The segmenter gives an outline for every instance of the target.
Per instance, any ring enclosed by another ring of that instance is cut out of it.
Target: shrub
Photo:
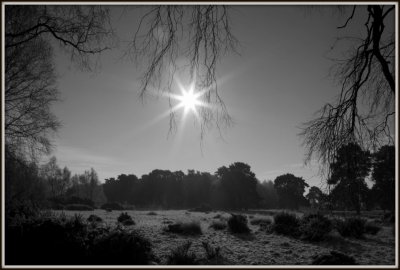
[[[167,264],[172,265],[196,265],[198,264],[198,260],[193,252],[189,252],[192,242],[188,241],[181,245],[171,252],[167,259]]]
[[[328,233],[332,230],[332,224],[330,220],[324,216],[320,214],[311,214],[306,216],[301,220],[300,231],[302,235],[302,238],[311,241],[319,241],[323,240]]]
[[[116,202],[110,202],[112,203],[107,203],[102,205],[101,208],[101,209],[108,210],[106,209],[117,210],[125,210],[123,206],[120,204]]]
[[[216,230],[222,230],[226,228],[227,227],[227,223],[225,221],[219,220],[214,220],[210,225],[210,227]]]
[[[6,226],[6,264],[15,264],[42,265],[51,264],[55,265],[64,264],[84,264],[86,257],[86,247],[85,242],[86,226],[82,221],[79,215],[64,221],[56,217],[38,217],[29,219],[17,226]]]
[[[117,220],[118,220],[118,222],[126,226],[135,225],[135,223],[130,215],[126,212],[122,212],[119,216]]]
[[[222,217],[221,214],[218,214],[214,216],[213,219],[220,219]]]
[[[148,212],[147,215],[157,215],[157,213],[152,211],[150,212]]]
[[[276,233],[295,237],[299,235],[299,231],[300,223],[296,215],[284,212],[282,212],[275,215],[274,218],[273,231],[277,232]]]
[[[109,233],[103,235],[95,240],[90,249],[91,260],[93,264],[110,265],[144,265],[149,264],[153,257],[151,246],[151,243],[145,238],[136,232],[133,231],[129,232],[122,230],[115,229]]]
[[[103,221],[102,218],[96,215],[92,215],[94,214],[90,215],[87,219],[88,222],[101,222]]]
[[[346,255],[339,252],[333,251],[331,251],[330,254],[326,254],[320,255],[314,258],[311,264],[314,265],[355,265],[357,264],[354,258]]]
[[[180,222],[173,224],[169,224],[165,231],[175,233],[186,235],[198,235],[202,234],[200,223],[195,221],[191,221],[191,222],[184,223]]]
[[[357,218],[347,218],[349,219],[341,220],[337,220],[336,224],[336,228],[340,234],[341,235],[345,237],[347,237],[362,238],[365,231],[365,222],[367,222],[363,219]]]
[[[89,205],[79,204],[67,204],[69,205],[65,205],[64,209],[66,210],[81,211],[93,211],[94,209],[93,207]]]
[[[239,215],[233,214],[231,214],[231,216],[228,220],[228,226],[231,232],[236,233],[249,233],[250,231],[250,230],[247,224],[247,217],[243,215],[237,214]]]
[[[365,225],[365,233],[367,234],[376,235],[381,229],[381,227],[377,225],[373,222],[367,222]]]

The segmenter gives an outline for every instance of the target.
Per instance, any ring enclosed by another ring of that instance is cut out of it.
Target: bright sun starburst
[[[191,110],[194,112],[196,112],[196,106],[198,106],[202,104],[198,99],[200,95],[199,93],[194,93],[193,87],[189,87],[191,88],[187,91],[183,89],[182,90],[182,94],[183,95],[175,97],[180,101],[179,107],[184,107],[185,111]]]

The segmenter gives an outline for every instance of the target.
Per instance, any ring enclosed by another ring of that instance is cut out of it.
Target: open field
[[[226,229],[222,230],[217,230],[208,227],[219,213],[222,219],[230,217],[229,213],[221,212],[214,212],[206,213],[181,210],[155,211],[156,214],[149,215],[149,211],[117,211],[107,212],[103,210],[95,210],[93,211],[63,211],[67,215],[81,214],[85,219],[93,214],[100,216],[106,225],[116,226],[118,217],[121,212],[128,212],[137,224],[130,228],[137,230],[147,237],[152,243],[154,252],[158,259],[160,264],[165,264],[167,257],[173,249],[189,240],[192,244],[190,251],[195,253],[199,257],[205,256],[202,242],[206,241],[214,246],[220,246],[222,254],[231,265],[310,265],[314,256],[327,253],[334,250],[353,256],[358,264],[365,265],[393,265],[395,261],[395,238],[393,225],[382,224],[382,229],[375,235],[365,235],[364,239],[343,238],[335,230],[330,233],[328,239],[318,243],[314,243],[266,232],[260,229],[259,225],[249,225],[251,233],[247,235],[233,234]],[[199,221],[204,234],[198,236],[186,236],[163,231],[166,225],[181,221]],[[255,214],[247,214],[250,221],[258,217],[272,217],[259,212]],[[54,211],[59,213],[62,211]]]

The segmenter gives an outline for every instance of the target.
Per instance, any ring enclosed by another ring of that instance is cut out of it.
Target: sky
[[[306,149],[302,145],[302,138],[298,136],[302,124],[312,119],[317,111],[326,103],[334,100],[340,89],[329,74],[334,62],[327,56],[339,56],[329,52],[337,37],[362,34],[361,19],[357,16],[346,30],[336,29],[345,22],[345,17],[328,8],[324,10],[299,6],[233,6],[231,12],[232,31],[240,43],[240,55],[230,54],[222,59],[217,70],[219,78],[227,78],[217,87],[235,124],[222,131],[222,138],[217,129],[209,130],[200,145],[200,127],[194,123],[194,115],[189,113],[185,122],[180,124],[176,133],[169,134],[169,117],[154,121],[169,108],[167,98],[148,96],[143,101],[139,99],[138,94],[143,69],[140,64],[121,58],[121,50],[114,50],[102,54],[99,68],[94,72],[83,72],[75,67],[66,54],[56,53],[55,64],[59,76],[58,85],[62,101],[55,104],[54,111],[63,124],[54,140],[56,148],[54,152],[60,166],[66,166],[74,173],[81,173],[93,167],[98,173],[100,181],[123,174],[133,173],[139,177],[156,169],[181,170],[185,172],[190,169],[214,173],[220,166],[227,166],[238,161],[248,163],[259,180],[273,180],[281,174],[290,173],[304,178],[310,186],[321,186],[323,179],[318,174],[318,162],[304,165]],[[112,13],[112,21],[120,36],[129,37],[137,27],[138,11],[121,16],[121,11],[117,6]]]

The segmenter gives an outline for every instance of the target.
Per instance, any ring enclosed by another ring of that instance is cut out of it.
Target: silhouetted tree
[[[279,204],[281,208],[297,209],[301,206],[307,205],[307,201],[304,196],[305,188],[309,186],[303,178],[294,176],[293,174],[286,174],[279,176],[275,179],[274,184],[275,188],[277,191],[279,198]]]
[[[332,193],[332,198],[337,200],[350,206],[359,214],[361,209],[361,205],[365,198],[368,188],[365,182],[365,177],[369,174],[371,167],[370,153],[361,149],[359,145],[351,143],[340,148],[335,159],[331,164],[331,176],[327,183],[334,186]]]
[[[318,187],[314,186],[312,186],[309,190],[308,194],[305,197],[308,201],[311,207],[314,208],[322,208],[327,201],[327,195],[322,192]]]
[[[323,165],[329,166],[335,159],[340,149],[350,143],[356,143],[367,149],[372,149],[383,143],[393,143],[395,109],[394,111],[395,97],[395,77],[394,68],[395,60],[394,5],[358,5],[353,7],[351,13],[343,25],[337,28],[346,28],[362,10],[366,11],[364,34],[362,38],[351,37],[338,39],[338,41],[345,40],[349,42],[350,48],[344,59],[339,59],[335,75],[341,85],[341,90],[337,101],[333,104],[328,103],[321,109],[319,117],[305,124],[301,134],[304,138],[304,144],[307,149],[307,161],[315,155]]]
[[[122,203],[131,202],[135,199],[133,197],[135,186],[138,182],[138,178],[133,174],[128,175],[124,174],[120,174],[115,180],[115,178],[105,179],[105,183],[103,185],[103,190],[106,197],[109,202],[118,202]]]
[[[216,173],[215,173],[220,182],[221,187],[225,194],[227,200],[226,207],[233,209],[246,209],[252,207],[257,207],[259,203],[260,199],[259,195],[257,193],[257,180],[249,165],[241,162],[236,162],[231,164],[228,168],[224,166],[219,168]]]
[[[376,195],[377,200],[382,209],[394,211],[395,203],[395,147],[387,145],[381,147],[377,152],[373,154],[373,163],[372,180],[374,183],[373,190]]]

